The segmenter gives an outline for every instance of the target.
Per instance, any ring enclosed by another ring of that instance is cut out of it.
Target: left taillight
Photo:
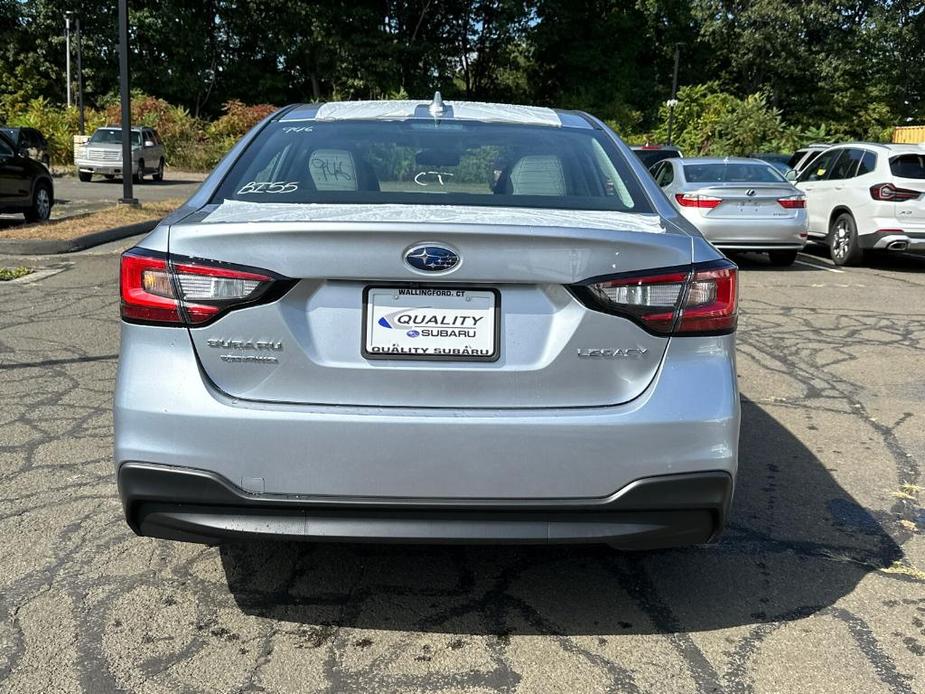
[[[205,324],[232,309],[274,298],[279,294],[272,289],[284,288],[292,282],[268,272],[221,263],[181,258],[168,258],[166,254],[140,249],[132,249],[122,254],[120,274],[121,300],[121,317],[128,322],[180,326],[185,325],[196,326]]]

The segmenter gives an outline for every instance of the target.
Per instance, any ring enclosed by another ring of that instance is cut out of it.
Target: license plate
[[[496,289],[476,289],[457,287],[367,287],[364,294],[363,356],[370,359],[398,359],[464,361],[495,361],[499,356],[499,313],[500,295]]]

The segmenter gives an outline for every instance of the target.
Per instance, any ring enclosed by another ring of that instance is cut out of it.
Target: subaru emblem
[[[408,250],[404,256],[405,262],[414,269],[426,272],[443,272],[451,270],[459,264],[460,258],[458,254],[446,247],[434,245],[417,245]]]

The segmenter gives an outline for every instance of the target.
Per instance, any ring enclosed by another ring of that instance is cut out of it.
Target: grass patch
[[[33,269],[23,266],[9,268],[5,267],[0,267],[0,281],[10,281],[24,277],[32,273]]]
[[[146,203],[139,207],[120,205],[87,214],[36,224],[25,225],[11,228],[0,232],[0,238],[13,239],[40,239],[55,240],[70,239],[116,227],[162,218],[180,206],[184,200],[180,198]]]

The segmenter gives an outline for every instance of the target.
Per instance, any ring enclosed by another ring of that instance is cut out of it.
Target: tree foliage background
[[[216,119],[229,102],[280,104],[298,101],[429,96],[438,88],[448,98],[511,101],[585,109],[613,123],[624,136],[665,138],[665,102],[670,94],[674,46],[681,43],[681,104],[676,114],[677,140],[690,151],[735,153],[768,146],[786,147],[815,136],[881,139],[896,125],[925,118],[925,3],[912,0],[445,0],[325,0],[294,2],[273,0],[130,0],[133,88],[183,109],[194,119]],[[88,105],[104,108],[118,89],[116,3],[73,0],[0,0],[0,118],[14,118],[38,99],[49,105],[64,103],[64,12],[73,11],[82,18],[85,91]]]

